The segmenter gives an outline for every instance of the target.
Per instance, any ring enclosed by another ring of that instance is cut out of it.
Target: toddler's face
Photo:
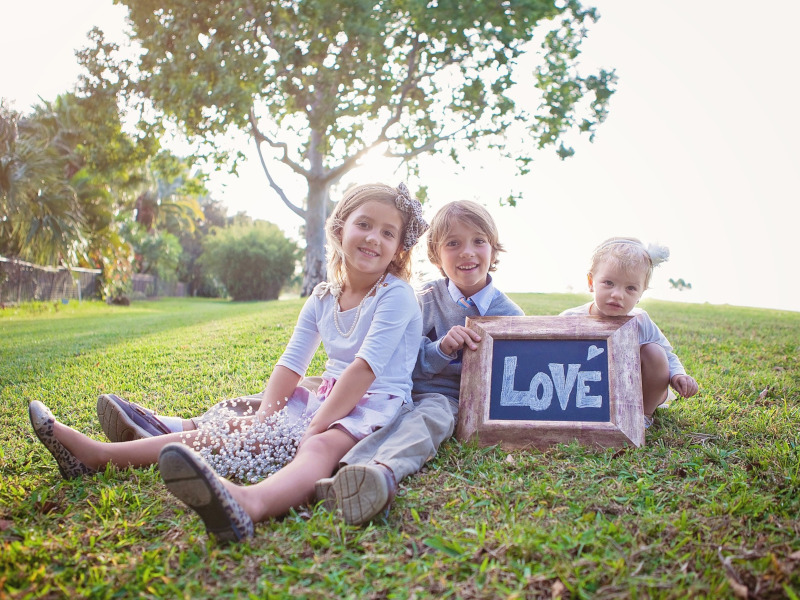
[[[465,297],[470,297],[485,287],[487,283],[487,275],[492,263],[493,251],[488,237],[470,224],[457,220],[442,242],[439,253],[441,262],[441,268],[449,279],[456,285]]]
[[[589,288],[594,295],[594,302],[589,313],[604,316],[625,316],[634,308],[644,291],[645,271],[641,269],[631,271],[623,269],[612,261],[603,261],[596,266],[595,273],[588,274]]]

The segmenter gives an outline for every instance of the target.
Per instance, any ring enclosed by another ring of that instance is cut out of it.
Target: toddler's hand
[[[481,341],[480,336],[472,330],[460,325],[452,327],[440,342],[440,347],[441,351],[448,355],[452,355],[457,351],[461,349],[466,345],[471,350],[477,350],[477,342]]]
[[[685,398],[689,398],[693,396],[697,393],[699,388],[697,383],[691,376],[679,374],[673,377],[671,381],[672,386],[678,394]]]

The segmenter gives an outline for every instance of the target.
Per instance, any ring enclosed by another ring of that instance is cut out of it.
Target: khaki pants
[[[340,465],[379,463],[390,468],[394,474],[397,482],[421,469],[425,463],[434,457],[441,443],[450,437],[454,430],[457,407],[455,400],[438,393],[412,395],[413,403],[402,407],[399,413],[391,423],[366,437],[353,447],[340,461]]]

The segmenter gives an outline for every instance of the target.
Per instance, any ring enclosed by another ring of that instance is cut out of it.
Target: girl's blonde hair
[[[356,210],[366,202],[377,201],[391,206],[399,211],[403,220],[402,237],[398,245],[399,250],[387,268],[387,272],[405,281],[410,279],[412,267],[411,255],[413,247],[419,237],[427,228],[427,224],[421,217],[421,208],[418,200],[410,196],[405,185],[401,183],[397,188],[377,183],[355,186],[346,191],[344,197],[336,205],[333,212],[326,222],[325,230],[327,242],[327,264],[328,280],[334,289],[341,290],[345,283],[345,270],[344,253],[342,245],[342,231],[347,218]]]
[[[492,253],[489,271],[495,271],[499,262],[498,254],[505,250],[499,240],[499,235],[497,227],[492,217],[486,209],[478,203],[467,200],[458,200],[447,204],[437,211],[432,220],[427,240],[427,251],[430,262],[438,267],[443,276],[447,276],[441,266],[441,247],[456,222],[464,223],[480,231],[487,239],[492,248]]]
[[[651,244],[646,247],[639,239],[630,237],[614,237],[606,240],[594,250],[589,274],[594,275],[600,263],[604,261],[610,261],[615,265],[628,272],[645,270],[644,289],[648,288],[654,267],[669,259],[669,251],[667,247],[656,244]]]

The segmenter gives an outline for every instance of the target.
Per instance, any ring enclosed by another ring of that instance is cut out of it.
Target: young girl
[[[312,498],[315,481],[331,474],[342,457],[356,442],[392,420],[403,404],[410,401],[411,377],[421,336],[421,316],[413,290],[407,283],[411,268],[411,249],[427,227],[418,200],[411,198],[404,183],[396,188],[378,184],[355,187],[340,201],[326,224],[329,283],[319,283],[302,309],[289,344],[270,376],[256,419],[264,421],[288,403],[305,402],[312,417],[293,460],[269,478],[253,486],[240,486],[221,478],[188,446],[201,447],[206,442],[202,431],[158,436],[129,442],[100,443],[56,421],[48,409],[38,401],[30,404],[29,413],[35,433],[55,458],[65,478],[95,472],[109,462],[122,467],[149,465],[158,459],[162,477],[170,491],[201,516],[208,531],[222,541],[240,540],[253,534],[253,523],[282,515]],[[322,339],[328,358],[322,384],[316,393],[297,386]],[[235,432],[248,424],[247,417],[230,421]]]
[[[682,397],[689,398],[698,392],[698,384],[685,370],[665,336],[644,310],[635,307],[649,284],[653,268],[670,257],[667,247],[650,245],[647,249],[637,238],[617,238],[607,239],[595,249],[588,275],[589,291],[593,293],[594,300],[584,305],[564,311],[561,315],[632,316],[637,318],[639,335],[643,400],[643,409],[646,427],[651,426],[655,409],[667,400],[670,384]]]

